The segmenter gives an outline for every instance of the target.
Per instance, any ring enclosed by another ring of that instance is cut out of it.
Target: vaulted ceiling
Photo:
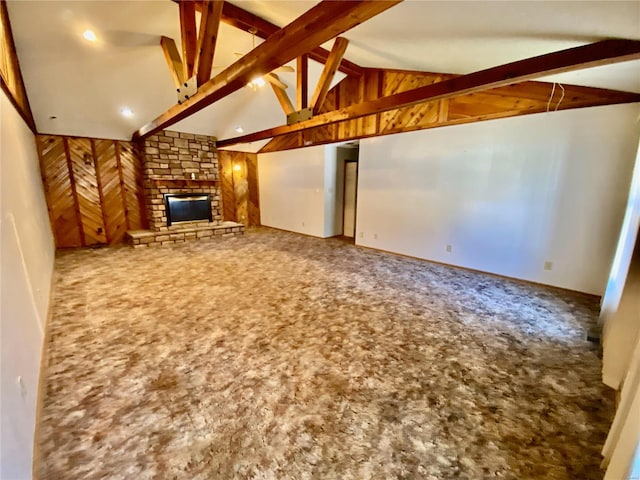
[[[178,5],[168,0],[149,1],[9,1],[8,5],[17,51],[38,131],[45,133],[123,139],[176,103],[175,89],[160,44],[161,35],[180,40]],[[342,35],[350,41],[344,57],[361,66],[463,74],[517,60],[610,38],[640,39],[640,2],[581,2],[439,2],[406,0]],[[284,124],[284,114],[270,87],[255,90],[243,88],[170,127],[176,130],[217,136],[222,139],[239,135],[234,130],[241,125],[246,133]],[[544,80],[629,91],[640,93],[640,61],[634,61],[562,74]],[[312,1],[284,1],[248,0],[231,3],[279,26],[287,25],[318,2]],[[252,35],[223,23],[220,27],[214,62],[214,75],[237,60],[236,52],[246,53],[252,49]],[[312,92],[323,66],[310,60],[309,83]],[[279,78],[289,85],[289,95],[295,99],[295,73],[281,73]],[[88,29],[94,30],[98,39],[92,43],[83,40],[82,33]],[[255,151],[263,145],[263,141],[234,148]],[[124,118],[119,111],[126,106],[134,112],[133,118]],[[340,73],[334,80],[334,84],[344,76]],[[331,49],[331,41],[324,48]]]

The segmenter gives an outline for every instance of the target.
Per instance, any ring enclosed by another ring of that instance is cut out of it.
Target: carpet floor
[[[252,229],[243,237],[198,242],[163,248],[134,250],[127,247],[62,251],[57,254],[53,312],[49,327],[37,466],[39,479],[433,479],[589,480],[602,478],[599,453],[614,412],[613,396],[601,383],[599,349],[585,340],[585,331],[597,316],[597,298],[354,247],[337,239],[324,240],[268,229]]]

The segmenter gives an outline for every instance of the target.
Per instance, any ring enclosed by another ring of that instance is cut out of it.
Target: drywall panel
[[[341,229],[336,228],[337,224],[337,217],[338,213],[336,209],[337,189],[338,147],[331,145],[324,148],[325,154],[325,164],[323,184],[324,184],[324,228],[323,237],[329,237],[341,234]]]
[[[0,419],[0,479],[31,479],[32,458],[40,361],[53,270],[54,246],[40,175],[34,136],[2,92],[0,96],[0,165],[1,171],[0,218],[1,244],[0,255],[2,266],[0,276],[0,350],[1,362]]]
[[[361,140],[356,243],[365,246],[600,295],[604,290],[625,209],[638,137],[636,121],[640,108],[634,104],[556,112],[365,139]]]
[[[260,216],[262,225],[325,238],[325,146],[316,146],[302,149],[260,154],[258,156],[258,168],[261,212]]]

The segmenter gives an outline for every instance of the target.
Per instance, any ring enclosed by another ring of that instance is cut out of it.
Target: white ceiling
[[[124,139],[175,103],[175,91],[159,43],[160,35],[180,39],[177,5],[169,0],[139,1],[14,1],[8,1],[8,9],[27,90],[38,129],[44,133]],[[640,2],[593,1],[473,2],[407,0],[343,34],[350,42],[345,57],[362,66],[406,69],[463,74],[508,62],[612,37],[640,39]],[[270,88],[266,87],[254,92],[246,87],[170,128],[226,138],[238,135],[234,129],[240,124],[246,133],[283,124],[284,115]],[[579,71],[547,78],[554,81],[640,92],[640,60],[628,63]],[[309,0],[278,1],[266,0],[248,0],[231,2],[278,25],[286,25],[317,2]],[[225,66],[236,60],[235,52],[248,52],[252,47],[251,35],[221,23],[214,64]],[[94,29],[99,39],[94,45],[83,40],[81,34],[85,29]],[[295,75],[283,72],[279,77],[290,85],[289,94],[294,97]],[[321,66],[311,61],[310,73],[311,89],[320,74]],[[119,114],[123,105],[131,108],[136,115],[128,120]],[[245,150],[256,151],[264,142],[242,146]]]

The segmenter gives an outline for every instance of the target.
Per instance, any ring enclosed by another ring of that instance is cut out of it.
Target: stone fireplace
[[[211,238],[217,236],[231,236],[244,233],[244,225],[233,222],[223,222],[219,176],[218,162],[214,137],[169,131],[162,131],[147,138],[143,144],[144,166],[144,190],[150,230],[128,232],[130,243],[135,247],[163,245],[191,240]],[[171,221],[167,208],[172,199],[198,199],[198,209],[203,210],[202,199],[206,198],[210,206],[207,216],[196,216],[197,220],[185,221],[183,216],[179,221]]]

